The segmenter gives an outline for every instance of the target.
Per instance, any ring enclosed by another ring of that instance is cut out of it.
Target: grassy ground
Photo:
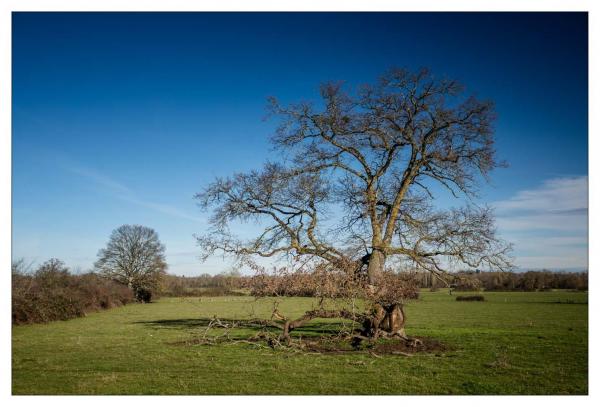
[[[13,327],[12,380],[14,394],[586,394],[588,390],[588,316],[587,293],[550,292],[536,293],[485,293],[486,302],[459,302],[445,292],[427,293],[407,307],[407,334],[435,338],[455,348],[442,354],[421,354],[411,357],[390,355],[377,358],[366,354],[303,354],[259,348],[251,344],[193,345],[175,345],[171,343],[197,337],[202,330],[203,320],[214,315],[225,318],[247,318],[251,315],[270,316],[270,303],[246,297],[227,297],[192,299],[166,298],[151,304],[135,304],[73,320],[40,325]],[[284,312],[299,315],[310,306],[311,298],[289,298],[279,307]],[[318,322],[306,328],[304,334],[328,328]]]

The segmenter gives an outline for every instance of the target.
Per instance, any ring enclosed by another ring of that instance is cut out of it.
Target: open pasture
[[[150,304],[133,304],[71,320],[12,328],[12,394],[588,394],[588,294],[569,292],[484,292],[485,302],[460,302],[446,292],[423,292],[420,299],[407,305],[407,333],[412,336],[428,337],[443,342],[450,350],[404,356],[361,353],[317,354],[273,349],[249,343],[227,343],[215,345],[180,344],[201,336],[212,317],[237,320],[270,316],[271,302],[250,297],[164,298]],[[310,298],[284,298],[279,308],[288,315],[301,315],[315,301]],[[296,331],[292,335],[315,335],[333,328],[331,321],[317,320]],[[251,335],[253,330],[246,328],[234,333],[240,336]]]

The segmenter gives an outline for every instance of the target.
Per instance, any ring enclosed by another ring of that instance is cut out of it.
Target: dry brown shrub
[[[124,305],[135,300],[132,292],[128,287],[102,278],[92,273],[77,275],[72,275],[60,260],[52,259],[40,266],[35,273],[25,273],[13,269],[12,278],[12,323],[17,324],[47,322],[58,320],[64,320],[84,316],[89,312]]]

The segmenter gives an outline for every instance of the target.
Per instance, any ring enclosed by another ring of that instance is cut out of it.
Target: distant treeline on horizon
[[[449,274],[451,278],[450,287],[459,291],[483,290],[488,291],[536,291],[556,289],[581,290],[588,290],[588,272],[575,272],[539,270],[537,271],[513,272],[465,271]],[[247,286],[248,280],[252,278],[235,271],[230,271],[213,275],[206,273],[196,276],[179,276],[168,273],[165,277],[160,295],[167,296],[200,296],[212,294],[217,295],[228,295]],[[426,288],[435,289],[447,287],[446,282],[428,272],[413,272],[420,288]]]

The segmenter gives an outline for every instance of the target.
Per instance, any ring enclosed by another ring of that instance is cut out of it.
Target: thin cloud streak
[[[130,188],[125,185],[120,183],[109,177],[85,167],[69,165],[70,166],[61,166],[65,169],[70,172],[86,178],[92,181],[97,185],[102,187],[106,190],[113,196],[124,201],[143,207],[150,209],[163,214],[196,222],[203,223],[204,219],[200,217],[194,216],[178,208],[168,205],[138,198],[135,192]]]
[[[588,176],[581,176],[579,177],[557,178],[544,181],[540,187],[528,190],[519,191],[515,196],[507,200],[496,202],[494,205],[498,210],[507,213],[513,211],[526,210],[539,212],[546,211],[560,212],[587,209],[588,205],[587,199],[588,193]]]
[[[493,203],[496,210],[498,230],[504,238],[514,243],[517,266],[528,268],[568,268],[577,267],[586,268],[588,261],[588,176],[549,179],[536,188],[519,191],[511,198]]]
[[[91,180],[97,184],[113,191],[116,193],[127,194],[133,194],[130,188],[126,187],[126,186],[115,181],[110,178],[86,168],[81,167],[67,166],[63,166],[64,169],[75,174],[82,176]]]

